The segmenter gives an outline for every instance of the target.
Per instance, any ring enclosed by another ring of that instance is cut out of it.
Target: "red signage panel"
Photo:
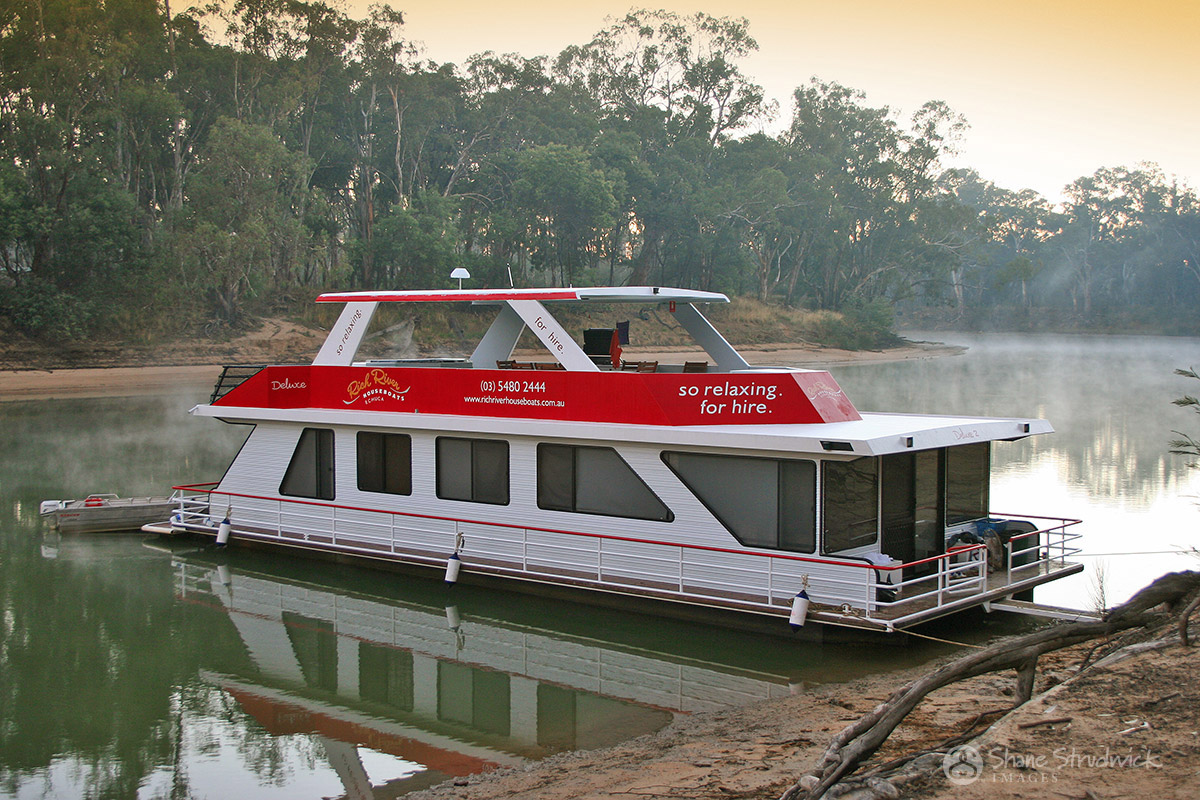
[[[442,368],[377,368],[322,366],[283,366],[265,369],[215,403],[219,406],[340,409],[648,425],[783,424],[831,422],[860,419],[857,411],[828,372],[704,373],[700,374],[452,369]]]

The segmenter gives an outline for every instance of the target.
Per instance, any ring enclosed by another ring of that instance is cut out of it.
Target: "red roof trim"
[[[326,293],[319,296],[316,302],[477,302],[496,303],[513,300],[565,301],[607,303],[633,303],[656,304],[674,302],[730,302],[725,294],[666,287],[628,286],[622,287],[527,288],[460,290],[428,290],[396,291],[388,290]]]
[[[376,291],[333,293],[321,294],[316,302],[415,302],[486,301],[497,302],[509,300],[531,299],[536,300],[579,300],[579,292],[569,289],[510,289],[508,290],[466,290]]]

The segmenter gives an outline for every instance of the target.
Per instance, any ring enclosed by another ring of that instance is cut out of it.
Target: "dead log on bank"
[[[1107,613],[1102,621],[1066,623],[1027,635],[1007,639],[953,661],[897,690],[890,698],[836,735],[814,770],[786,791],[780,800],[817,800],[877,751],[891,733],[928,694],[955,682],[998,670],[1015,669],[1019,677],[1014,707],[1027,703],[1032,695],[1037,660],[1042,654],[1129,629],[1161,621],[1162,615],[1149,612],[1164,603],[1172,609],[1200,586],[1200,572],[1181,572],[1165,575],[1140,591],[1126,603]],[[1181,617],[1181,623],[1186,629],[1186,619],[1197,603],[1192,603]]]

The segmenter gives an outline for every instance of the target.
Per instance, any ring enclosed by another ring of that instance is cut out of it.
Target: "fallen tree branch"
[[[1178,624],[1179,633],[1182,644],[1186,647],[1191,647],[1188,630],[1190,621],[1190,616],[1200,605],[1200,596],[1196,596],[1185,608],[1181,614]]]
[[[1073,717],[1060,717],[1058,718],[1046,719],[1028,723],[1023,723],[1016,726],[1020,729],[1028,729],[1048,725],[1063,724],[1073,722]]]
[[[1102,621],[1067,623],[1026,635],[1004,640],[951,662],[897,690],[890,698],[837,734],[832,740],[814,770],[791,787],[781,796],[781,800],[817,800],[877,751],[891,733],[924,698],[934,691],[961,680],[1005,669],[1018,670],[1018,704],[1027,701],[1032,691],[1036,661],[1042,654],[1131,628],[1140,627],[1159,620],[1150,610],[1162,604],[1175,605],[1200,586],[1200,572],[1169,573],[1140,591],[1126,603],[1108,613]]]

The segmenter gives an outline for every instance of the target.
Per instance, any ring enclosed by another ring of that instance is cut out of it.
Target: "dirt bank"
[[[974,780],[964,785],[951,784],[942,768],[943,754],[926,756],[921,776],[902,787],[900,796],[944,800],[998,800],[1002,798],[1194,798],[1200,795],[1200,687],[1194,674],[1200,654],[1165,635],[1168,643],[1112,663],[1103,661],[1079,672],[1092,643],[1068,649],[1041,658],[1034,699],[1010,714],[1016,676],[1010,672],[979,677],[933,693],[900,727],[876,757],[875,764],[930,747],[977,724],[987,734],[975,744],[983,763]],[[683,717],[663,730],[605,750],[565,754],[518,769],[500,771],[450,783],[408,797],[417,800],[454,797],[469,800],[520,798],[611,800],[618,798],[777,798],[815,764],[833,736],[923,669],[803,690],[791,697],[744,708]]]
[[[223,341],[189,340],[158,347],[82,344],[54,351],[28,344],[0,344],[0,401],[68,397],[126,396],[170,393],[180,390],[213,386],[222,364],[310,363],[324,338],[324,331],[306,328],[285,320],[268,319],[260,329]],[[853,351],[788,344],[760,345],[740,351],[749,362],[757,366],[795,366],[823,368],[859,363],[929,358],[962,353],[963,348],[928,342],[909,342],[904,346],[876,351]],[[706,357],[696,349],[639,347],[626,350],[626,358],[677,363]]]

